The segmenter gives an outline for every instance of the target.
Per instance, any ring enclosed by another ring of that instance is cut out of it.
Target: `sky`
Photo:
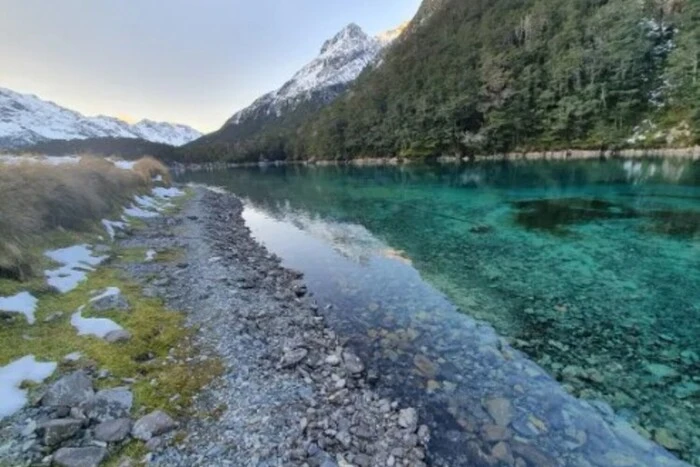
[[[318,54],[323,42],[352,21],[373,35],[395,27],[414,16],[421,0],[11,0],[0,0],[0,86],[19,92],[30,93],[88,115],[110,115],[132,120],[147,118],[188,124],[206,133],[219,128],[227,118],[263,94],[279,87],[299,69]]]

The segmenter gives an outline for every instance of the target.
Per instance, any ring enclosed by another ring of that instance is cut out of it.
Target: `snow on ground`
[[[24,314],[29,324],[34,324],[35,320],[35,316],[34,315],[38,301],[33,295],[27,292],[22,292],[10,297],[0,297],[0,311]]]
[[[116,230],[121,230],[126,227],[126,223],[119,221],[111,221],[104,218],[101,222],[108,234],[111,240],[113,240],[115,236]]]
[[[68,354],[64,357],[64,361],[70,362],[74,362],[80,360],[82,357],[82,353],[77,351]]]
[[[157,212],[143,209],[134,205],[130,207],[124,209],[124,213],[126,216],[138,218],[151,218],[156,217],[160,214]]]
[[[113,296],[119,295],[121,292],[119,288],[115,287],[107,287],[103,292],[96,296],[90,299],[90,302],[95,302],[102,299]]]
[[[135,165],[137,161],[129,161],[121,160],[109,159],[115,166],[121,169],[126,170],[134,170]]]
[[[156,256],[157,252],[155,250],[151,249],[149,249],[146,253],[145,261],[148,262],[150,262],[154,260]]]
[[[184,191],[174,187],[168,188],[161,187],[157,187],[152,190],[154,195],[159,198],[168,199],[181,196],[185,194]]]
[[[51,375],[56,369],[56,363],[50,362],[37,362],[33,355],[28,355],[5,366],[0,368],[0,419],[7,417],[15,413],[25,405],[27,401],[26,391],[21,389],[20,386],[24,381],[30,381],[36,383],[40,383]]]
[[[123,328],[113,321],[105,318],[82,318],[82,312],[85,306],[81,306],[71,317],[71,323],[78,331],[78,335],[92,335],[99,338],[103,338],[112,331],[122,330]]]
[[[48,284],[54,287],[62,293],[68,292],[76,288],[82,281],[86,279],[87,272],[94,270],[94,267],[103,262],[108,256],[95,256],[92,252],[90,246],[83,244],[61,249],[46,251],[45,255],[58,263],[63,265],[57,269],[45,271]]]

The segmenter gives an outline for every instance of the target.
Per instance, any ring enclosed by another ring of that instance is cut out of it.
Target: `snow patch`
[[[90,299],[90,303],[109,297],[119,295],[121,292],[119,288],[115,287],[107,287],[102,293]]]
[[[154,260],[157,254],[156,250],[150,249],[146,252],[145,260],[146,262],[150,262]]]
[[[136,161],[113,160],[112,160],[110,161],[118,168],[125,170],[134,170],[135,165]]]
[[[166,199],[169,199],[185,195],[184,191],[174,187],[168,188],[161,187],[157,187],[152,190],[155,197]]]
[[[103,338],[112,331],[122,330],[123,328],[113,321],[106,318],[82,318],[83,305],[71,316],[71,323],[78,331],[78,335],[92,335],[99,338]]]
[[[150,211],[141,208],[134,205],[124,209],[124,213],[126,216],[138,218],[153,218],[158,216],[159,214],[158,212]]]
[[[28,355],[5,366],[0,368],[0,419],[13,415],[25,405],[27,401],[26,391],[19,388],[24,381],[30,381],[34,383],[40,383],[53,374],[57,366],[54,362],[37,362],[33,355]]]
[[[111,221],[104,218],[101,222],[109,236],[112,241],[115,237],[116,230],[121,230],[126,227],[126,223],[119,221]]]
[[[57,166],[67,164],[76,164],[81,160],[81,156],[33,156],[11,155],[0,155],[0,164],[13,165],[17,165],[25,163],[45,164],[46,165]]]
[[[108,258],[105,256],[97,256],[92,253],[90,246],[83,244],[61,249],[46,251],[45,255],[62,266],[54,270],[46,270],[45,274],[48,284],[54,287],[62,293],[68,292],[76,288],[82,281],[86,279],[87,272],[94,270],[94,266],[98,265]]]
[[[0,297],[0,311],[16,313],[21,313],[26,317],[28,324],[34,324],[35,320],[35,315],[34,315],[38,301],[33,295],[27,292],[22,292],[10,297]]]

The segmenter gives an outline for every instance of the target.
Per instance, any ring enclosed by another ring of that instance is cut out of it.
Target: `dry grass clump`
[[[149,182],[155,178],[160,177],[162,182],[169,185],[172,182],[168,168],[162,163],[156,159],[150,156],[145,156],[137,161],[134,166],[134,171],[141,175],[146,180]]]
[[[164,165],[152,158],[144,158],[136,163],[133,170],[123,170],[103,158],[83,156],[77,164],[54,165],[31,162],[16,164],[0,164],[0,276],[23,280],[32,275],[35,263],[40,255],[32,249],[46,236],[57,231],[88,231],[101,219],[114,215],[135,194],[144,191],[150,187],[152,176],[160,174],[165,182],[170,180],[167,169]]]

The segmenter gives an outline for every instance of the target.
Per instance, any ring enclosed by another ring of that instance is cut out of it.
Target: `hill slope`
[[[18,93],[8,89],[0,88],[0,148],[15,148],[52,140],[68,140],[106,137],[143,139],[148,141],[178,146],[199,137],[201,133],[187,126],[183,125],[145,120],[132,125],[116,118],[107,116],[87,117],[77,112],[31,95]]]
[[[689,0],[497,0],[486,2],[475,0],[426,0],[402,40],[385,55],[383,65],[359,78],[352,90],[305,124],[295,135],[291,157],[340,158],[402,156],[406,157],[549,148],[599,148],[605,146],[680,146],[700,142],[700,2]]]

